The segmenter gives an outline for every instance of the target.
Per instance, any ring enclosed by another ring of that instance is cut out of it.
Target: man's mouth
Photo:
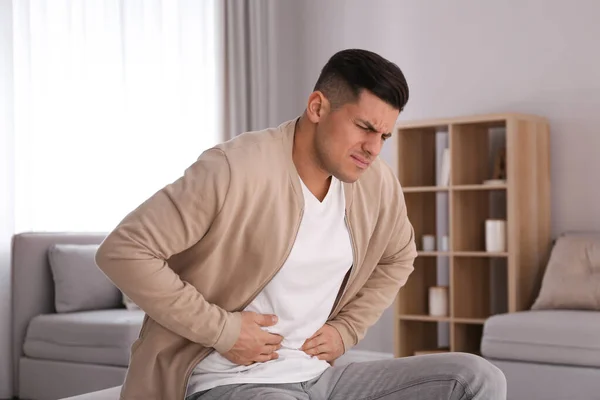
[[[359,156],[352,155],[351,157],[356,165],[360,168],[365,169],[370,165],[370,162],[363,158]]]

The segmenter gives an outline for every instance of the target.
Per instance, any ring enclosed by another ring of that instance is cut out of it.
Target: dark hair
[[[362,90],[367,90],[396,109],[402,111],[408,100],[409,90],[405,77],[398,66],[373,52],[360,49],[346,49],[338,52],[331,57],[323,68],[314,88],[315,92],[320,90],[331,103],[333,110],[346,103],[356,101]]]

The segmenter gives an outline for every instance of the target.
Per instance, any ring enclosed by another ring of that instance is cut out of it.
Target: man
[[[97,254],[97,265],[147,314],[138,340],[133,344],[129,369],[122,391],[122,399],[203,399],[505,399],[505,381],[501,372],[485,360],[468,354],[436,355],[336,366],[332,362],[359,342],[393,300],[410,275],[416,255],[414,239],[401,188],[391,169],[378,157],[384,141],[392,135],[395,123],[408,98],[408,87],[400,68],[376,54],[361,50],[345,50],[334,55],[324,67],[302,116],[270,130],[246,133],[203,153],[179,180],[161,190],[126,217],[104,241]]]

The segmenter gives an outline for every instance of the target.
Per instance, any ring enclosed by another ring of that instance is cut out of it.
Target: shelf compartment
[[[422,247],[422,239],[423,235],[436,235],[437,216],[436,215],[436,192],[424,192],[420,193],[405,193],[405,200],[409,219],[413,227],[417,246],[420,251]]]
[[[485,223],[486,219],[507,219],[506,191],[500,191],[496,192],[477,190],[467,190],[463,191],[452,191],[450,195],[451,199],[450,203],[453,222],[451,234],[453,238],[452,245],[452,250],[458,252],[481,252],[485,251]]]
[[[397,133],[398,141],[398,156],[401,161],[399,164],[398,177],[400,182],[404,188],[409,189],[412,187],[429,187],[436,186],[436,127],[420,127],[418,128],[400,128]]]
[[[453,299],[452,304],[454,319],[469,319],[469,322],[478,323],[495,314],[506,312],[508,308],[507,295],[507,258],[473,257],[454,257],[452,276]]]
[[[414,270],[403,287],[399,290],[397,302],[397,310],[399,315],[417,315],[419,316],[428,315],[429,311],[428,302],[428,288],[437,285],[437,259],[434,257],[416,257],[414,264]]]
[[[483,324],[457,323],[453,323],[452,330],[452,351],[459,352],[463,352],[480,355],[480,345],[483,332]]]
[[[403,320],[396,321],[397,327],[397,337],[395,353],[397,357],[403,357],[414,356],[416,352],[431,351],[445,351],[447,346],[440,345],[439,340],[440,339],[438,326],[438,322],[421,321]]]
[[[494,169],[496,165],[496,154],[502,148],[506,149],[506,119],[481,122],[451,124],[450,129],[450,139],[452,150],[451,165],[453,166],[451,172],[451,181],[453,185],[478,185],[492,178]],[[503,165],[505,170],[506,160]]]

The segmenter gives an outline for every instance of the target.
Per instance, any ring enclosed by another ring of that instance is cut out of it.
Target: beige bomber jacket
[[[240,313],[282,267],[293,245],[303,213],[303,197],[299,178],[292,160],[292,148],[296,119],[272,129],[246,133],[206,151],[185,172],[181,178],[163,188],[126,216],[101,244],[96,257],[96,264],[116,285],[147,313],[138,339],[132,344],[130,364],[121,393],[122,400],[183,400],[193,367],[212,351],[224,352],[231,348],[239,335],[241,324]],[[327,323],[340,332],[346,351],[357,343],[391,303],[412,272],[416,251],[412,226],[408,219],[401,186],[390,168],[378,158],[356,183],[344,185],[346,201],[346,218],[352,242],[354,262],[335,303]]]

